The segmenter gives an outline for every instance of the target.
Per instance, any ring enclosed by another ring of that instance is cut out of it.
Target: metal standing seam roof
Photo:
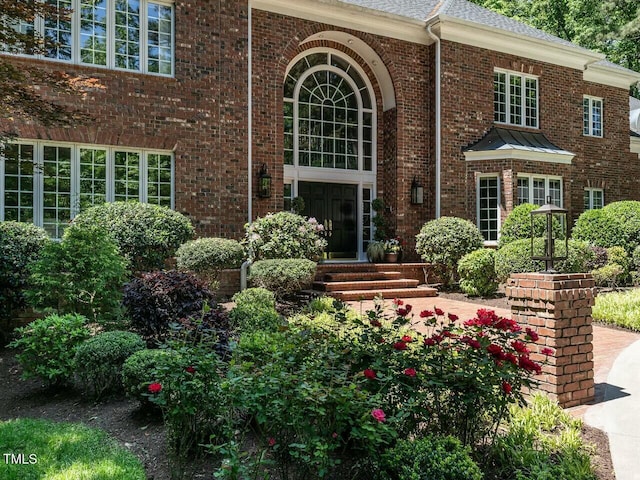
[[[539,132],[535,133],[496,127],[492,127],[479,141],[463,149],[464,152],[498,151],[505,150],[517,150],[534,152],[539,153],[567,155],[573,156],[574,154],[558,147],[548,140],[544,134]]]

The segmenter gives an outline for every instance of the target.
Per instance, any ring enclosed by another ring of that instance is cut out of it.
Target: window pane
[[[107,0],[82,0],[80,6],[80,61],[86,64],[107,65]]]
[[[549,180],[549,195],[553,204],[557,206],[562,206],[561,190],[561,181],[553,179],[554,180]]]
[[[537,128],[538,124],[537,119],[537,79],[527,78],[526,81],[525,95],[526,109],[525,113],[526,121],[526,126],[531,127]]]
[[[590,133],[590,101],[588,98],[584,98],[583,101],[583,134],[585,135],[589,135]]]
[[[517,195],[518,193],[517,201],[517,205],[530,202],[529,178],[517,178]]]
[[[592,101],[592,134],[595,136],[602,136],[602,101],[594,99]]]
[[[115,67],[132,70],[140,70],[140,6],[138,0],[116,0],[115,5]]]
[[[33,192],[34,156],[34,149],[32,145],[8,144],[5,148],[4,154],[5,158],[4,193],[4,219],[22,222],[33,222],[34,217]]]
[[[172,155],[150,154],[147,157],[148,168],[147,173],[147,186],[148,184],[147,199],[148,203],[154,204],[171,208],[172,199],[171,190],[171,179]]]
[[[510,85],[510,123],[518,125],[522,124],[522,77],[518,76],[510,75],[509,79]]]
[[[79,203],[79,210],[82,211],[93,206],[106,202],[107,172],[107,154],[106,150],[80,148],[80,180]]]
[[[47,0],[47,3],[55,7],[59,10],[64,10],[62,15],[59,14],[54,16],[45,18],[44,23],[44,37],[47,43],[45,50],[45,57],[61,60],[71,60],[72,56],[72,37],[70,13],[71,9],[71,0]]]
[[[161,5],[149,2],[147,12],[148,72],[167,74],[172,74],[173,44],[173,8],[170,6]]]
[[[61,147],[45,146],[43,160],[43,227],[52,238],[61,238],[64,230],[68,225],[71,218],[71,148]]]
[[[603,190],[593,190],[593,207],[594,209],[598,209],[603,208],[604,204],[604,197]]]
[[[479,227],[486,241],[496,241],[498,237],[499,202],[498,177],[484,177],[479,179],[478,203],[479,201],[479,217],[478,221]]]
[[[115,152],[114,161],[114,188],[115,192],[114,199],[116,201],[139,200],[140,161],[140,154],[135,152]]]
[[[544,178],[533,178],[533,204],[540,206],[546,204],[546,192],[545,183],[546,183]]]

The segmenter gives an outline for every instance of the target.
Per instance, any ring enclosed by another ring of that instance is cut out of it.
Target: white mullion
[[[139,48],[140,68],[140,72],[144,73],[148,73],[148,54],[147,50],[148,46],[148,9],[147,0],[140,0],[139,21],[140,26],[139,35]],[[158,64],[158,73],[160,73],[160,55],[159,53]],[[160,35],[160,25],[158,22],[158,35]],[[160,53],[160,47],[158,44],[158,50]]]
[[[80,147],[75,145],[71,147],[70,160],[71,158],[71,166],[70,173],[71,177],[70,182],[71,183],[70,188],[71,201],[70,218],[73,219],[80,211],[81,194],[80,189]]]
[[[106,66],[111,69],[116,69],[115,52],[116,25],[115,18],[115,0],[107,3],[107,59]]]
[[[107,148],[106,182],[107,180],[106,189],[106,202],[114,202],[115,196],[115,148]]]
[[[80,43],[81,35],[81,0],[72,0],[71,31],[72,44],[71,47],[71,61],[75,64],[81,64],[81,57],[80,53],[81,47]]]

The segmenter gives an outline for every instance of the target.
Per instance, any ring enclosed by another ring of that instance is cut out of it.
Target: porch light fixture
[[[263,198],[267,198],[271,197],[271,176],[268,174],[266,164],[263,163],[260,170],[258,178],[258,197]]]
[[[411,186],[411,204],[416,205],[422,205],[424,202],[424,187],[418,182],[416,177],[414,176]]]
[[[554,262],[567,259],[568,253],[568,237],[567,233],[568,217],[568,210],[559,207],[553,204],[550,197],[547,197],[547,203],[543,206],[531,212],[531,256],[532,260],[540,260],[545,261],[545,269],[542,273],[557,273],[554,268]],[[535,231],[534,226],[536,215],[545,215],[546,219],[546,237],[544,240],[544,255],[534,255]],[[555,220],[559,222],[562,227],[564,238],[564,255],[556,255],[556,240],[559,240],[554,235],[553,225]]]

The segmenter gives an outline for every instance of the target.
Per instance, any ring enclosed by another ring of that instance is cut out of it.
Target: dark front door
[[[298,195],[303,198],[305,205],[304,215],[315,218],[325,226],[324,236],[328,242],[327,253],[327,259],[358,259],[357,241],[358,237],[357,220],[358,216],[357,209],[357,185],[323,183],[315,182],[298,182]]]

